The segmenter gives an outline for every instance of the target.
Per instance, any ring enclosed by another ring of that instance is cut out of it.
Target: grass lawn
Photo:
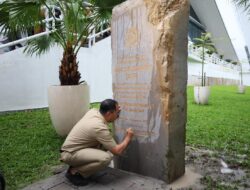
[[[58,137],[52,127],[49,116],[48,109],[29,111],[11,113],[4,115],[0,115],[0,168],[3,172],[7,183],[7,189],[19,189],[27,184],[45,177],[51,175],[51,166],[59,164],[59,148],[63,141],[64,140]]]
[[[0,115],[0,168],[4,173],[7,183],[8,190],[19,189],[28,184],[51,175],[51,166],[59,164],[59,149],[64,140],[57,136],[52,126],[47,109],[40,110],[17,112]],[[197,105],[193,103],[193,96],[192,87],[188,87],[188,110],[187,133],[187,144],[192,146],[205,147],[214,150],[218,150],[232,155],[237,154],[247,155],[247,159],[242,165],[250,167],[250,150],[250,88],[247,89],[247,93],[243,95],[236,93],[236,87],[218,87],[216,86],[211,88],[211,97],[209,105],[203,106]],[[98,103],[92,106],[98,106]]]
[[[237,86],[212,86],[211,89],[211,94],[209,104],[204,106],[198,105],[193,102],[193,87],[188,87],[188,97],[187,142],[188,145],[205,147],[212,150],[218,150],[223,153],[229,154],[234,156],[239,155],[244,155],[247,159],[241,164],[250,167],[250,88],[248,87],[245,94],[237,94]]]

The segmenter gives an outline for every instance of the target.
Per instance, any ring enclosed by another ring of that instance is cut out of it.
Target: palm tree
[[[111,17],[112,13],[112,8],[116,5],[124,1],[124,0],[67,0],[4,0],[0,5],[0,28],[2,28],[0,32],[6,35],[7,34],[15,33],[16,31],[21,32],[27,32],[34,28],[39,29],[44,28],[51,29],[52,23],[54,23],[54,30],[47,35],[29,41],[24,50],[27,53],[31,55],[33,54],[40,55],[48,51],[53,45],[57,44],[61,46],[64,50],[59,71],[59,77],[61,85],[77,85],[81,83],[80,80],[81,76],[78,69],[77,55],[80,49],[82,42],[87,41],[87,37],[91,29],[100,27],[101,24],[108,21]],[[44,24],[45,11],[53,20]],[[55,12],[55,7],[60,10],[61,18],[59,19]]]
[[[202,33],[201,37],[199,38],[195,38],[194,41],[195,39],[195,43],[194,45],[199,48],[200,47],[202,51],[201,53],[202,67],[202,75],[201,86],[205,86],[205,80],[204,71],[204,67],[205,55],[206,51],[209,51],[210,53],[215,52],[214,44],[211,41],[211,34],[209,33]]]

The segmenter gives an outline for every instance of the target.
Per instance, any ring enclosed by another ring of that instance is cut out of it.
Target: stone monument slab
[[[125,154],[116,159],[115,166],[121,169],[160,179],[170,183],[185,173],[185,136],[186,114],[187,57],[189,2],[188,0],[128,0],[113,9],[112,24],[112,65],[113,91],[114,97],[119,103],[122,109],[120,117],[115,123],[115,135],[118,142],[121,142],[127,128],[132,127],[135,133],[135,137],[129,146]]]

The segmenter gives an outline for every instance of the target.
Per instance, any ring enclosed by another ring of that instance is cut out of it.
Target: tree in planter
[[[250,13],[250,0],[231,0],[237,5],[235,6],[242,7],[245,12],[249,15]],[[244,93],[245,91],[243,83],[242,70],[242,63],[239,63],[240,69],[240,85],[238,87],[238,92],[240,93]]]
[[[206,51],[213,52],[215,52],[214,44],[211,41],[211,34],[209,33],[202,33],[201,37],[199,38],[195,38],[195,43],[194,45],[199,48],[201,48],[201,52],[202,68],[202,73],[201,86],[205,86],[205,80],[204,69],[205,55]]]
[[[90,0],[86,1],[80,0],[5,0],[0,5],[0,27],[3,33],[10,33],[13,31],[27,32],[35,28],[39,31],[43,31],[49,29],[50,33],[41,37],[29,41],[24,51],[30,55],[35,54],[40,55],[49,50],[52,46],[56,44],[62,47],[63,51],[63,55],[59,69],[59,77],[61,86],[49,86],[48,91],[48,102],[51,119],[57,133],[62,136],[66,136],[71,129],[83,116],[89,110],[89,88],[87,84],[79,85],[81,76],[78,67],[77,56],[83,42],[87,42],[89,34],[93,28],[97,29],[101,27],[101,25],[109,20],[112,14],[112,8],[124,0]],[[53,21],[47,22],[44,23],[44,19],[47,15],[53,19]]]
[[[239,75],[240,73],[240,84],[238,86],[238,93],[242,94],[245,93],[245,88],[243,82],[243,75],[242,64],[243,63],[239,62],[240,70]]]
[[[43,24],[44,16],[43,12],[46,10],[53,19],[55,23],[55,30],[48,35],[29,41],[24,51],[30,55],[35,54],[40,55],[48,51],[53,45],[57,44],[63,48],[63,56],[59,70],[59,77],[61,85],[79,85],[81,76],[78,69],[77,55],[80,49],[80,43],[87,40],[90,29],[94,27],[100,27],[101,24],[110,19],[112,12],[112,8],[116,5],[124,1],[125,0],[89,0],[88,2],[81,0],[13,0],[7,0],[0,3],[0,28],[2,27],[0,32],[4,34],[10,33],[16,31],[25,32],[29,31],[33,28]],[[54,7],[58,7],[62,15],[61,19],[56,18]],[[52,23],[45,25],[49,28]]]

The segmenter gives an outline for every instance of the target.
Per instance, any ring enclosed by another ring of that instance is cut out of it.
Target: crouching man
[[[66,176],[71,183],[78,186],[82,186],[87,185],[91,176],[108,166],[113,156],[112,154],[116,155],[120,155],[126,148],[131,140],[133,136],[133,132],[131,128],[127,129],[127,131],[124,140],[119,144],[116,143],[111,134],[108,127],[108,123],[116,120],[119,116],[120,111],[121,111],[117,101],[111,99],[107,99],[101,102],[100,109],[92,109],[86,113],[84,117],[75,125],[67,137],[61,149],[61,160],[70,166],[66,174]]]

